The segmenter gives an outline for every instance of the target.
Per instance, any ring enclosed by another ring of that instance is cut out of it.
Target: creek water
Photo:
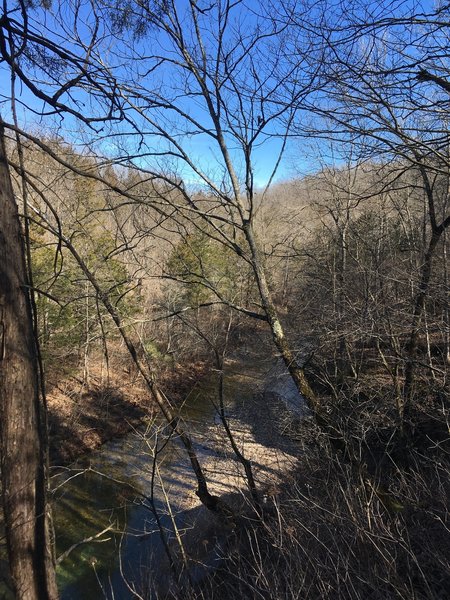
[[[134,585],[145,598],[151,598],[155,590],[167,591],[167,583],[170,579],[170,565],[156,520],[152,510],[151,495],[160,519],[160,523],[172,549],[174,548],[174,521],[181,532],[191,527],[191,515],[177,503],[179,499],[195,490],[195,483],[185,453],[175,438],[166,443],[168,431],[155,421],[122,438],[109,442],[98,451],[53,478],[54,498],[54,520],[57,544],[57,557],[82,540],[92,539],[74,548],[60,563],[57,571],[61,600],[94,600],[102,598],[126,600],[135,597],[131,590]],[[215,419],[214,396],[215,392],[214,377],[192,391],[182,409],[182,415],[190,430],[195,430],[195,439],[202,439],[208,425]],[[155,446],[162,449],[158,456],[159,475],[153,470],[153,455]],[[198,441],[195,448],[201,460],[210,450]],[[170,495],[170,507],[174,517],[169,514],[165,494]],[[109,527],[99,538],[94,537]]]
[[[54,517],[58,557],[82,540],[92,538],[105,529],[112,527],[98,538],[75,547],[59,565],[57,572],[61,600],[95,600],[103,598],[124,600],[135,597],[130,589],[134,586],[145,599],[156,597],[155,589],[166,593],[171,576],[170,566],[157,524],[148,499],[154,491],[154,503],[160,517],[160,523],[172,548],[176,547],[174,540],[174,521],[182,533],[192,527],[194,510],[186,509],[186,495],[194,495],[196,484],[185,452],[176,439],[170,440],[157,458],[161,480],[152,481],[153,465],[152,450],[157,442],[160,447],[168,436],[161,422],[154,422],[122,438],[103,445],[101,449],[53,478],[54,498]],[[186,427],[192,435],[200,463],[215,452],[208,445],[208,437],[214,424],[218,424],[217,405],[217,375],[213,372],[191,391],[181,411]],[[225,389],[227,409],[232,412],[234,404],[243,402],[254,394],[262,379],[262,366],[260,362],[243,376],[237,369],[227,374]],[[169,515],[165,494],[170,495],[170,504],[174,519]],[[194,572],[191,577],[202,576]]]
[[[132,592],[134,586],[146,600],[156,597],[156,591],[166,592],[171,578],[170,565],[150,501],[152,495],[162,528],[172,550],[176,547],[174,525],[183,533],[193,528],[196,508],[186,509],[186,496],[193,495],[196,485],[186,454],[178,440],[172,439],[164,445],[168,431],[157,421],[103,445],[101,449],[76,463],[66,470],[56,470],[52,476],[54,522],[56,537],[56,556],[61,557],[68,553],[59,563],[57,571],[61,600],[126,600],[137,597]],[[293,383],[279,363],[252,359],[243,376],[240,362],[235,369],[229,369],[226,380],[227,409],[233,413],[233,406],[249,400],[264,382],[266,391],[277,394],[287,400],[291,395],[298,411],[302,412],[304,404],[293,387]],[[207,444],[212,424],[217,423],[217,376],[213,373],[193,389],[181,410],[181,414],[195,442],[196,451],[201,462],[215,453]],[[159,476],[154,477],[153,462],[154,447],[165,448],[158,454]],[[9,598],[6,592],[0,583],[0,598]],[[168,512],[166,493],[170,498],[171,516]],[[203,576],[200,570],[190,574],[194,578]]]

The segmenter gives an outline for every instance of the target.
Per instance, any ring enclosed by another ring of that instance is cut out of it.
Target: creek
[[[56,544],[58,586],[61,600],[97,600],[104,599],[127,600],[135,597],[130,589],[134,584],[146,599],[155,596],[154,590],[166,593],[169,583],[173,578],[169,562],[152,508],[158,512],[161,526],[173,551],[175,524],[182,534],[193,530],[198,505],[195,495],[196,483],[185,452],[178,440],[171,438],[167,444],[168,432],[161,420],[157,419],[119,438],[106,442],[102,447],[64,469],[55,466],[51,471],[52,505]],[[191,391],[181,409],[180,413],[192,438],[200,463],[215,452],[208,447],[209,428],[217,419],[216,409],[217,375],[213,372]],[[0,513],[0,599],[13,600],[14,596],[6,582],[8,567],[2,515]],[[158,474],[153,473],[153,453],[156,444],[165,448],[158,454]],[[192,509],[186,508],[188,496],[194,497]],[[170,506],[173,516],[169,514],[166,493],[170,500]],[[192,572],[191,578],[200,577],[200,573]],[[153,507],[149,501],[153,492]]]
[[[158,455],[159,476],[153,472],[153,452],[156,442],[160,448],[167,439],[167,432],[161,423],[153,422],[121,438],[104,444],[101,449],[74,464],[67,472],[57,474],[52,480],[54,491],[54,520],[57,544],[57,557],[84,539],[92,538],[109,527],[112,528],[99,537],[75,547],[59,565],[57,571],[61,600],[95,600],[102,597],[125,600],[134,597],[129,587],[135,586],[146,597],[151,597],[152,590],[167,591],[167,583],[171,578],[170,565],[152,509],[150,499],[153,491],[153,502],[160,518],[160,523],[173,550],[175,537],[174,522],[182,533],[192,527],[192,516],[181,500],[195,491],[195,483],[185,453],[176,439],[170,440]],[[188,430],[195,430],[196,450],[201,461],[211,452],[201,441],[207,433],[207,427],[216,417],[212,399],[215,392],[213,376],[189,395],[181,411]],[[170,497],[170,508],[173,513],[173,520],[169,513],[165,493]]]
[[[154,477],[152,455],[156,443],[160,448],[168,437],[162,422],[154,421],[123,437],[104,444],[102,448],[64,470],[57,469],[52,474],[53,506],[57,558],[66,555],[58,564],[57,577],[62,600],[95,600],[103,598],[121,600],[135,598],[132,592],[133,585],[146,600],[168,591],[172,572],[149,499],[151,495],[172,553],[176,547],[175,528],[179,529],[187,542],[197,546],[208,543],[208,525],[198,526],[199,505],[194,494],[196,484],[185,452],[176,439],[171,439],[158,456],[159,477]],[[247,403],[253,411],[254,395],[264,387],[266,393],[278,395],[290,409],[302,413],[303,403],[279,361],[255,359],[254,355],[247,364],[243,375],[243,359],[227,372],[225,391],[228,413],[232,415],[235,407]],[[217,455],[210,443],[211,427],[218,425],[217,404],[217,375],[213,372],[191,391],[180,412],[192,437],[201,464]],[[202,577],[207,569],[214,568],[217,556],[213,546],[201,556],[203,566],[190,570],[191,580]],[[170,509],[173,514],[169,514],[166,493],[170,498]]]

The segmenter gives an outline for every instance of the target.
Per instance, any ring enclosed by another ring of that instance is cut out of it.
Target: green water
[[[57,573],[61,600],[95,600],[105,598],[117,600],[127,600],[135,597],[130,589],[134,586],[145,599],[156,598],[155,590],[167,592],[172,573],[149,500],[153,489],[155,505],[161,518],[161,524],[173,554],[176,548],[173,526],[159,481],[152,483],[153,451],[156,444],[161,448],[169,432],[159,423],[152,423],[136,432],[106,444],[98,451],[66,470],[54,470],[52,474],[53,508],[58,557],[83,540],[92,539],[75,547],[58,566]],[[186,454],[176,439],[171,439],[158,457],[159,468],[177,525],[183,531],[193,527],[194,515],[179,500],[187,495],[194,495],[196,485]],[[208,426],[218,421],[215,406],[217,402],[217,376],[213,373],[200,384],[194,388],[182,409],[181,413],[193,438],[200,461],[213,452],[208,446]],[[252,373],[247,368],[245,377],[239,373],[239,365],[230,371],[226,380],[226,393],[228,409],[237,399],[240,403],[253,396],[268,365],[253,363]],[[8,598],[0,586],[0,598]],[[94,537],[107,529],[100,537]]]
[[[171,575],[170,566],[153,512],[150,500],[153,489],[154,505],[158,512],[165,535],[174,555],[176,549],[172,519],[168,515],[167,504],[158,478],[153,479],[153,453],[155,447],[165,447],[158,457],[158,463],[165,490],[169,497],[176,524],[182,531],[192,527],[192,517],[181,505],[180,498],[195,492],[196,484],[185,453],[178,440],[172,438],[165,446],[169,433],[160,422],[153,422],[121,438],[105,444],[97,451],[66,469],[54,468],[51,475],[52,498],[57,558],[75,546],[65,558],[59,562],[57,570],[58,585],[62,600],[95,600],[103,598],[122,600],[134,597],[125,580],[147,599],[155,596],[154,589],[167,591]],[[204,432],[215,418],[216,378],[214,374],[199,386],[194,387],[180,411],[194,437],[196,449],[200,460],[208,451],[205,445]],[[6,584],[7,558],[2,519],[0,517],[0,599],[5,600],[14,599]]]
[[[167,438],[168,431],[155,423],[120,439],[108,443],[86,460],[80,461],[69,470],[55,475],[51,480],[54,491],[54,520],[57,544],[57,557],[84,539],[90,538],[110,527],[102,536],[77,547],[59,564],[57,574],[62,600],[87,600],[101,598],[127,599],[134,597],[124,580],[136,586],[141,594],[151,597],[154,589],[166,590],[171,574],[169,563],[151,507],[153,457],[152,450],[157,443],[160,448]],[[180,530],[191,527],[189,511],[182,510],[177,501],[182,495],[193,494],[196,486],[184,452],[175,438],[171,439],[157,458],[165,490],[170,496],[170,504]],[[202,440],[202,429],[215,418],[215,384],[213,376],[210,381],[193,390],[183,408],[183,417],[196,433],[198,457],[208,452]],[[158,478],[153,483],[154,502],[160,516],[164,531],[173,552],[176,547],[172,522],[168,514],[166,502]]]

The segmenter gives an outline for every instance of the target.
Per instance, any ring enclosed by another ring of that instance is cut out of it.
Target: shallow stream
[[[156,597],[154,590],[167,592],[172,573],[170,564],[152,508],[156,509],[172,555],[176,552],[175,528],[179,528],[182,534],[192,529],[198,515],[198,502],[189,500],[197,487],[184,450],[176,439],[167,440],[167,431],[160,422],[153,422],[121,438],[105,444],[97,451],[65,470],[55,469],[52,476],[54,523],[57,543],[56,554],[60,559],[57,572],[61,600],[126,600],[137,597],[132,590],[136,588],[145,600]],[[264,386],[266,391],[282,396],[288,405],[289,396],[300,411],[303,403],[281,365],[272,361],[255,361],[254,356],[244,374],[240,372],[243,360],[237,362],[236,367],[229,370],[226,380],[227,408],[232,414],[234,403],[242,405]],[[194,441],[200,463],[215,453],[208,443],[212,424],[218,422],[216,407],[217,376],[213,373],[192,390],[181,412]],[[155,473],[153,457],[155,447],[162,449],[158,455],[159,474]],[[208,544],[207,533],[200,531],[197,543]],[[191,571],[191,578],[201,577],[204,570]],[[209,568],[215,556],[214,551],[209,557]],[[165,496],[170,497],[170,513]],[[8,598],[2,591],[0,583],[0,597]]]
[[[96,600],[104,597],[123,600],[134,597],[129,587],[136,586],[140,593],[148,594],[153,589],[166,589],[171,574],[170,565],[152,509],[151,497],[153,492],[154,507],[160,516],[160,523],[172,549],[174,548],[174,528],[165,497],[165,492],[170,498],[170,505],[176,525],[182,531],[191,526],[189,511],[183,510],[177,500],[195,491],[195,483],[184,452],[177,440],[172,439],[164,446],[168,433],[157,423],[152,423],[120,439],[109,442],[98,451],[53,478],[54,498],[54,516],[58,557],[83,539],[94,538],[74,548],[58,567],[58,583],[61,593],[61,600]],[[196,432],[196,440],[216,416],[213,403],[214,387],[212,383],[193,390],[183,408],[183,418]],[[158,456],[159,475],[153,471],[153,452],[156,444],[163,448]],[[209,451],[200,442],[195,446],[200,458]],[[97,538],[94,536],[108,528],[112,528]]]
[[[55,492],[54,516],[58,557],[83,539],[91,538],[109,527],[113,528],[99,537],[75,547],[58,566],[58,583],[61,593],[61,600],[95,600],[103,598],[126,600],[134,597],[130,588],[135,585],[144,598],[151,598],[154,590],[167,591],[171,573],[169,561],[148,498],[152,495],[153,450],[157,441],[160,448],[168,437],[161,423],[154,422],[122,438],[103,445],[101,449],[52,479]],[[157,457],[164,490],[157,476],[153,485],[155,506],[160,516],[162,526],[172,549],[176,547],[173,522],[183,532],[192,526],[194,510],[186,509],[186,496],[193,496],[196,486],[185,452],[177,441],[172,439]],[[217,402],[217,375],[213,373],[193,389],[181,410],[187,429],[192,435],[200,462],[215,452],[208,446],[208,434],[218,419],[216,408]],[[225,391],[227,410],[233,412],[233,404],[252,397],[264,378],[263,367],[259,364],[243,377],[238,371],[229,373],[226,379]],[[170,497],[170,505],[174,515],[174,522],[169,514],[164,492]]]

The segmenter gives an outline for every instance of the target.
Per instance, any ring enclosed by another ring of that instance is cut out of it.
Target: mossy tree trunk
[[[284,330],[281,323],[277,309],[273,301],[267,280],[264,262],[264,258],[258,246],[253,228],[251,223],[247,222],[244,226],[245,235],[249,246],[252,259],[252,265],[263,309],[271,331],[273,341],[283,360],[299,392],[303,396],[312,412],[316,417],[320,417],[321,411],[319,401],[311,387],[305,374],[304,370],[297,360],[291,346],[286,338]]]

